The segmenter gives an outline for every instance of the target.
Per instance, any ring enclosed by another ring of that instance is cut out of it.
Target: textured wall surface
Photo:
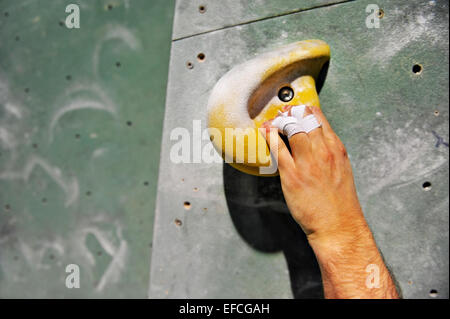
[[[150,297],[164,298],[183,297],[237,297],[311,298],[321,296],[320,276],[315,259],[299,228],[287,214],[278,179],[254,177],[240,173],[226,164],[174,164],[169,158],[171,147],[170,133],[174,128],[185,127],[192,133],[195,120],[201,120],[203,130],[206,125],[206,103],[211,90],[220,77],[232,67],[253,57],[257,54],[294,41],[317,38],[330,43],[332,56],[327,78],[320,94],[322,108],[349,151],[363,209],[385,259],[406,298],[429,298],[433,296],[448,298],[448,269],[449,239],[448,234],[449,176],[448,121],[449,117],[448,88],[448,1],[397,0],[315,1],[251,1],[232,1],[210,0],[204,3],[179,0],[176,5],[159,178],[150,283]],[[365,22],[367,5],[376,2],[384,12],[379,29],[367,29]],[[201,62],[196,59],[199,53],[205,55]],[[210,141],[206,138],[201,146],[206,147]]]
[[[0,0],[0,297],[125,297],[146,298],[148,291],[154,208],[158,167],[174,5],[173,1],[120,0],[32,1]],[[79,290],[65,288],[66,264],[79,264],[81,283]],[[67,14],[64,9],[71,2],[80,6],[80,29],[68,29],[64,24]]]
[[[95,0],[0,0],[0,297],[198,297],[236,297],[313,298],[322,296],[320,276],[315,259],[298,226],[289,218],[277,178],[258,178],[240,173],[226,164],[175,164],[170,161],[170,132],[176,127],[193,128],[193,120],[200,120],[205,129],[206,104],[211,88],[226,71],[260,53],[294,41],[316,38],[329,42],[333,54],[320,99],[327,117],[348,148],[363,209],[386,261],[407,298],[429,298],[433,289],[439,298],[448,298],[449,113],[448,92],[448,1],[390,0],[315,0],[193,1]],[[379,29],[366,28],[366,5],[376,2],[385,12]],[[64,25],[66,4],[79,3],[82,28],[69,30]],[[81,267],[81,289],[65,288],[65,266],[72,263]],[[171,33],[172,43],[166,103],[166,85]]]

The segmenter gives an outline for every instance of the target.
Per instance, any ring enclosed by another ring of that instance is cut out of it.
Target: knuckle
[[[337,138],[337,149],[339,153],[340,154],[344,156],[345,157],[347,157],[347,151],[345,146],[339,138],[337,136],[336,140]]]
[[[346,148],[344,145],[337,136],[332,139],[329,142],[330,149],[331,149],[338,155],[342,155],[343,157],[347,157],[348,155]]]
[[[327,149],[327,150],[324,151],[322,155],[322,160],[327,163],[330,163],[334,161],[334,155],[331,151]]]
[[[328,136],[326,140],[326,143],[329,148],[334,149],[335,149],[337,142],[337,137],[333,134],[329,136]]]
[[[342,142],[339,142],[338,148],[339,154],[343,155],[344,157],[348,157],[348,154],[346,148]]]

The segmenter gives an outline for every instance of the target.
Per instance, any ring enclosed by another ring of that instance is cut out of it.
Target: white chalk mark
[[[433,21],[435,16],[433,12],[423,12],[410,22],[404,24],[401,30],[396,30],[396,32],[385,36],[378,37],[377,43],[373,47],[367,54],[369,58],[375,61],[383,61],[380,66],[390,65],[385,63],[385,61],[390,59],[410,44],[426,37],[433,44],[434,44],[441,40],[444,35],[435,25]],[[403,15],[402,11],[396,9],[391,12],[393,16]]]
[[[93,55],[93,67],[95,75],[97,75],[100,55],[101,50],[105,42],[109,41],[114,39],[123,41],[129,48],[135,51],[140,49],[142,46],[140,42],[129,29],[119,25],[107,25],[106,28],[107,29],[106,33],[99,41],[96,45]]]
[[[95,150],[94,150],[92,154],[92,158],[96,158],[101,156],[105,153],[107,149],[105,148],[99,148]]]
[[[7,112],[19,119],[23,118],[22,117],[22,113],[19,107],[19,106],[16,105],[11,103],[12,102],[8,102],[6,103],[5,103],[4,107]]]
[[[98,228],[92,227],[86,227],[81,230],[81,238],[83,238],[83,244],[86,240],[86,237],[90,234],[94,235],[102,247],[112,258],[110,263],[100,279],[95,289],[99,292],[102,291],[107,284],[118,282],[121,273],[124,269],[127,255],[128,246],[126,242],[123,238],[120,225],[116,224],[116,236],[120,241],[117,248],[109,237],[107,232],[100,231]],[[95,265],[95,259],[91,252],[84,246],[88,260],[91,265]]]
[[[77,199],[79,195],[79,188],[78,181],[75,177],[71,178],[64,178],[61,173],[60,169],[49,164],[43,159],[35,155],[32,155],[27,162],[24,168],[20,171],[7,171],[0,173],[0,179],[11,180],[19,179],[27,182],[31,174],[36,166],[40,166],[63,190],[65,194],[66,198],[65,205],[67,207],[74,203]]]
[[[52,265],[43,262],[48,255],[48,250],[52,251],[56,251],[60,255],[64,255],[64,249],[63,245],[59,243],[59,240],[55,240],[51,242],[47,241],[42,242],[38,245],[33,244],[33,248],[22,240],[19,238],[19,246],[23,256],[26,258],[27,264],[33,267],[33,269],[39,270],[40,269],[50,269]]]
[[[94,94],[96,97],[100,98],[100,100],[106,104],[111,106],[111,107],[115,106],[113,102],[104,91],[97,83],[92,83],[82,84],[76,83],[65,90],[61,97],[65,98],[71,95],[81,93],[85,91],[86,92]],[[84,83],[88,81],[80,80]],[[60,101],[60,99],[57,100]]]
[[[16,142],[13,136],[9,133],[7,129],[3,127],[0,127],[0,141],[4,148],[9,149],[13,149],[16,144]]]
[[[116,108],[113,102],[97,84],[89,84],[85,85],[75,84],[65,91],[60,98],[57,99],[56,105],[62,104],[65,105],[63,107],[58,109],[52,116],[49,128],[49,142],[53,142],[53,132],[56,125],[61,118],[66,114],[70,112],[85,109],[92,109],[105,111],[111,114],[115,117],[116,115]],[[83,92],[93,94],[92,98],[70,98],[71,95],[82,94]],[[64,104],[63,99],[71,99],[67,104]]]
[[[408,122],[402,127],[398,127],[395,129],[390,129],[375,127],[374,134],[377,138],[369,138],[364,150],[364,160],[360,161],[363,166],[359,169],[362,173],[364,180],[368,181],[369,189],[361,194],[368,197],[378,193],[387,187],[392,188],[400,188],[423,180],[424,176],[429,176],[437,171],[448,162],[445,156],[441,154],[431,157],[424,156],[424,154],[428,154],[435,145],[430,142],[424,142],[424,130],[407,128],[412,124]],[[391,132],[396,134],[385,134],[385,132]]]
[[[116,282],[120,279],[120,273],[124,270],[125,266],[125,260],[127,253],[127,243],[123,240],[122,240],[116,254],[114,255],[112,260],[105,272],[102,276],[96,288],[97,291],[102,291],[107,283]]]
[[[53,131],[55,126],[62,116],[70,112],[83,109],[90,109],[101,110],[106,111],[112,114],[115,114],[115,109],[111,106],[97,101],[86,99],[75,99],[64,106],[55,112],[52,117],[49,128],[49,137],[50,143],[53,139]]]

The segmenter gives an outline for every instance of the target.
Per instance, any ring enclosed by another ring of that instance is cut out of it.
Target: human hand
[[[264,123],[261,131],[269,145],[272,154],[276,154],[283,193],[290,212],[306,234],[309,242],[315,253],[320,266],[326,298],[399,298],[396,288],[376,246],[373,236],[364,218],[356,192],[351,166],[345,147],[333,130],[319,107],[306,107],[304,117],[312,113],[321,125],[307,133],[303,132],[295,134],[293,127],[284,126],[290,137],[288,142],[292,152],[290,152],[271,121]],[[376,274],[371,277],[367,275],[367,270],[376,269]],[[291,105],[284,110],[291,116]],[[371,281],[376,277],[376,281]]]
[[[357,196],[350,162],[345,147],[331,127],[319,107],[306,107],[304,117],[312,113],[322,125],[308,133],[299,133],[292,136],[289,140],[292,155],[283,140],[278,136],[277,150],[278,154],[278,167],[283,191],[287,205],[293,217],[300,225],[309,239],[331,237],[335,238],[348,232],[353,232],[354,228],[365,224]],[[277,129],[269,121],[263,124],[263,136],[271,132],[278,135]],[[285,108],[290,117],[292,105]]]

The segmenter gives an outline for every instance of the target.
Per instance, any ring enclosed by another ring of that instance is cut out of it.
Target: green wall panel
[[[1,0],[0,5],[0,297],[125,297],[146,298],[148,289],[155,199],[174,2],[136,0],[84,1],[23,1]],[[71,2],[80,6],[80,29],[67,29],[63,22],[66,18],[65,8]],[[66,264],[79,264],[81,283],[80,289],[67,289],[65,285]]]

